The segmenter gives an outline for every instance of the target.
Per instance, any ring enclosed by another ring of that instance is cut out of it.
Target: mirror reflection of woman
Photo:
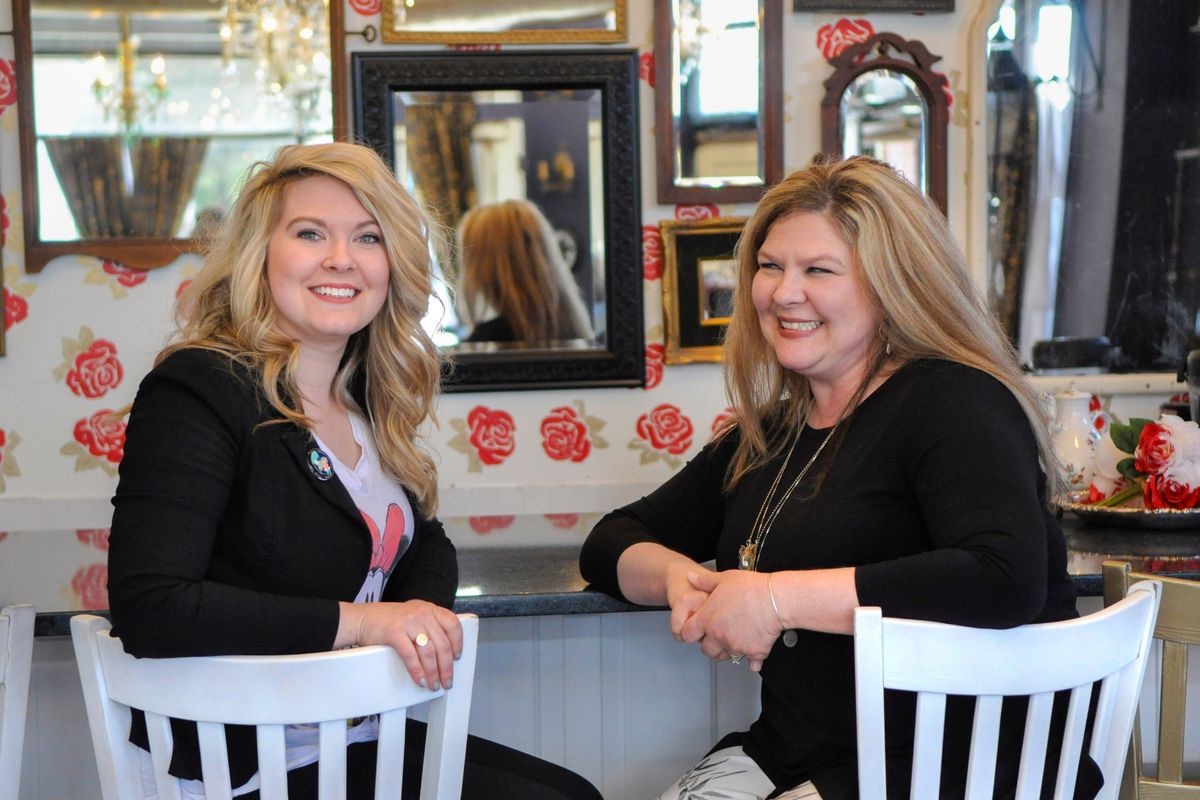
[[[1048,502],[1062,487],[1041,402],[1021,372],[1013,350],[972,286],[961,251],[934,204],[886,164],[862,156],[814,165],[788,177],[764,194],[739,241],[736,295],[725,351],[726,386],[737,416],[704,450],[655,492],[606,516],[592,529],[581,554],[581,575],[601,589],[637,603],[671,606],[670,631],[714,660],[742,662],[762,675],[761,714],[748,731],[731,733],[661,796],[662,800],[710,797],[811,799],[857,798],[852,616],[857,605],[880,606],[885,615],[996,629],[1077,616],[1063,533]],[[885,701],[888,727],[888,797],[909,796],[914,697],[893,691]],[[963,796],[972,705],[949,701],[941,796]],[[1006,701],[997,764],[998,797],[1015,783],[1025,714]],[[1089,798],[1103,776],[1084,753],[1077,796]],[[1065,702],[1055,712],[1056,725],[1065,723]]]
[[[466,341],[514,342],[532,345],[554,341],[594,339],[594,333],[578,287],[562,255],[552,227],[537,206],[526,200],[514,199],[475,207],[464,215],[458,227],[458,238],[461,275],[459,288],[464,314],[472,329]]]
[[[429,221],[375,152],[358,145],[335,143],[282,148],[271,162],[257,163],[215,239],[202,270],[181,299],[181,328],[143,381],[133,402],[116,496],[109,557],[109,589],[114,630],[129,653],[141,657],[314,653],[358,645],[387,645],[397,652],[414,682],[432,690],[452,685],[463,634],[453,606],[458,576],[455,550],[436,517],[437,470],[418,433],[430,417],[439,377],[439,352],[420,325],[430,291]],[[469,738],[463,797],[599,798],[588,782],[564,769],[492,742]],[[347,729],[348,798],[372,797],[378,722],[368,717]],[[316,797],[318,748],[314,726],[287,726],[289,797]],[[257,796],[255,730],[231,725],[227,731],[234,796]],[[184,779],[184,798],[203,797],[195,725],[175,722],[171,774]],[[416,797],[425,726],[409,722],[403,798]],[[144,719],[138,714],[129,738],[142,748],[143,777],[152,775]]]

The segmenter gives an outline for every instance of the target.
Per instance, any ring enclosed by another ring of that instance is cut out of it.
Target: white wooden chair
[[[169,718],[197,721],[206,794],[209,799],[230,797],[231,790],[223,724],[256,725],[262,798],[270,800],[287,797],[283,725],[320,722],[320,798],[344,797],[347,719],[375,714],[381,716],[375,797],[399,798],[402,778],[405,725],[408,708],[429,701],[427,738],[422,775],[421,800],[456,800],[460,797],[478,637],[478,617],[461,615],[464,643],[461,658],[455,663],[453,689],[431,692],[414,684],[399,657],[390,648],[377,646],[303,655],[137,659],[125,653],[121,641],[109,634],[110,622],[92,615],[78,615],[71,619],[71,631],[105,800],[143,796],[136,746],[128,742],[131,707],[145,710],[159,797],[178,798],[178,780],[167,774],[172,748]]]
[[[16,605],[0,609],[0,798],[18,798],[28,702],[31,667],[35,610],[32,605]]]
[[[918,692],[911,798],[938,798],[941,775],[944,715],[947,695],[976,696],[967,778],[966,800],[992,799],[1002,699],[1006,696],[1030,696],[1016,792],[1016,800],[1036,800],[1040,795],[1055,691],[1071,690],[1054,795],[1055,800],[1072,798],[1094,682],[1102,681],[1088,754],[1103,771],[1104,786],[1096,800],[1116,799],[1159,603],[1160,583],[1145,580],[1131,587],[1128,597],[1110,608],[1078,619],[995,630],[882,617],[879,607],[858,608],[855,613],[855,644],[859,789],[862,800],[884,800],[886,794],[884,723],[884,688]]]
[[[1132,581],[1153,578],[1162,583],[1162,597],[1153,637],[1162,642],[1162,655],[1159,674],[1158,728],[1156,765],[1152,775],[1144,768],[1138,727],[1134,727],[1121,793],[1122,800],[1149,798],[1156,800],[1200,800],[1200,781],[1193,778],[1185,780],[1185,733],[1188,709],[1188,647],[1200,646],[1200,582],[1135,572],[1128,562],[1106,561],[1103,566],[1104,592],[1105,603],[1110,605],[1123,599]],[[1195,720],[1200,697],[1192,696],[1190,707]],[[1139,713],[1148,713],[1144,706]]]

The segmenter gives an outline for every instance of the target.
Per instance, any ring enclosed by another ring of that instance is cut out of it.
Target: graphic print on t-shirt
[[[360,510],[370,532],[373,546],[369,571],[355,602],[376,602],[380,599],[388,578],[411,543],[411,534],[406,528],[406,518],[403,510],[397,503],[389,503],[382,533],[376,522],[365,512]]]

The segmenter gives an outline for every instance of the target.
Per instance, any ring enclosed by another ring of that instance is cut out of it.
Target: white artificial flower
[[[1200,461],[1200,427],[1194,421],[1186,421],[1177,415],[1165,414],[1160,418],[1159,423],[1166,431],[1178,457],[1190,461]]]
[[[1165,469],[1163,475],[1166,480],[1175,482],[1190,489],[1200,486],[1200,464],[1195,461],[1180,458]]]
[[[1123,476],[1117,468],[1117,464],[1124,459],[1130,458],[1130,454],[1119,449],[1113,442],[1110,434],[1106,433],[1095,446],[1095,453],[1094,468],[1096,474],[1114,482]],[[1096,487],[1100,488],[1098,482]]]

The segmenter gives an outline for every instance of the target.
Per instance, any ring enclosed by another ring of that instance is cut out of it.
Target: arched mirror
[[[826,93],[822,103],[822,151],[838,155],[866,154],[888,162],[929,195],[945,213],[947,196],[946,128],[948,123],[947,78],[931,68],[941,58],[930,53],[920,41],[906,40],[893,33],[879,33],[867,40],[849,47],[829,61],[836,71],[825,83]]]
[[[340,42],[327,0],[249,3],[232,0],[125,0],[118,4],[99,4],[86,0],[13,0],[18,86],[26,271],[37,272],[51,259],[62,254],[91,254],[140,268],[159,267],[196,248],[207,227],[222,217],[244,169],[286,143],[330,141],[333,129],[331,42]]]
[[[445,382],[449,390],[509,389],[591,385],[640,385],[644,378],[640,197],[636,99],[638,64],[634,50],[566,52],[355,54],[352,63],[356,93],[354,126],[357,134],[392,163],[399,177],[450,236],[436,251],[437,291],[425,325],[454,362]]]
[[[756,202],[766,188],[783,176],[781,3],[767,0],[655,0],[655,85],[657,164],[657,198],[660,203]]]
[[[986,115],[981,124],[986,142],[986,185],[978,183],[972,199],[979,214],[987,213],[987,284],[992,307],[1027,363],[1042,370],[1177,371],[1189,350],[1198,347],[1197,318],[1200,307],[1200,18],[1200,1],[1069,3],[1047,0],[1006,0],[989,4],[973,32],[977,62],[987,66]]]

